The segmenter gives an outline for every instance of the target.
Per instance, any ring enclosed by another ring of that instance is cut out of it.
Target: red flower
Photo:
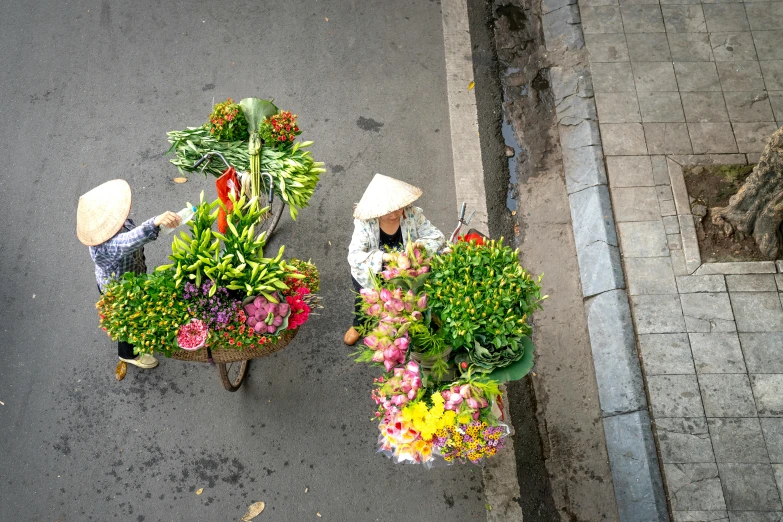
[[[230,339],[229,340],[229,344],[233,345],[235,344],[235,340],[232,338]]]

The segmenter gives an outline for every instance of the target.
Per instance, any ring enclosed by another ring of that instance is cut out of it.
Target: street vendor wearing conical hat
[[[387,251],[402,251],[407,247],[408,241],[414,241],[416,246],[427,250],[429,255],[439,252],[447,244],[444,235],[426,219],[421,209],[411,205],[423,194],[420,189],[402,181],[376,173],[354,211],[354,231],[349,248],[348,261],[350,265],[354,289],[357,293],[363,288],[373,288],[371,274],[378,274],[383,270],[384,264],[392,259],[392,255]],[[361,300],[357,294],[353,324],[344,337],[344,342],[349,345],[355,344],[361,336],[357,330]]]
[[[132,220],[128,218],[131,206],[131,188],[125,180],[117,179],[105,183],[82,195],[79,200],[77,212],[77,238],[88,247],[95,266],[95,271],[98,287],[101,292],[107,283],[127,272],[146,273],[146,267],[143,246],[157,238],[161,225],[172,228],[178,226],[181,220],[180,216],[170,211],[149,219],[137,227]],[[118,342],[118,355],[121,360],[141,368],[154,368],[159,363],[153,356],[146,354],[135,357],[133,345],[123,341]]]

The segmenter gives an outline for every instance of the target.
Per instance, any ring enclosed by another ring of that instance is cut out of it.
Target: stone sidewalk
[[[768,136],[783,122],[783,2],[701,2],[689,0],[580,0],[579,8],[590,65],[612,203],[652,418],[670,504],[675,521],[763,522],[783,519],[783,279],[772,263],[701,264],[695,241],[695,229],[682,179],[682,167],[695,164],[756,162]]]

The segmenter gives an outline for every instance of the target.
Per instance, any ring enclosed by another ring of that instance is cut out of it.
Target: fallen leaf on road
[[[306,487],[305,489],[305,493],[308,493],[309,489],[309,488]]]
[[[203,492],[203,488],[199,488],[196,492],[196,495],[201,495]]]
[[[472,90],[473,89],[475,85],[474,81],[471,81],[468,85],[468,90]]]
[[[243,522],[249,522],[258,515],[265,509],[265,502],[257,502],[252,504],[248,508],[248,510],[241,520]]]
[[[317,517],[321,518],[320,517],[322,516],[319,511],[318,513],[317,511]]]
[[[178,177],[173,179],[173,181],[176,183],[184,183],[188,181],[189,180],[185,177]]]
[[[127,365],[125,361],[119,361],[116,367],[115,372],[115,376],[118,381],[120,381],[124,379],[126,375],[127,371]]]
[[[0,405],[3,406],[5,406],[4,402],[0,401]]]
[[[325,21],[328,22],[329,20],[329,18],[327,17],[325,17]]]

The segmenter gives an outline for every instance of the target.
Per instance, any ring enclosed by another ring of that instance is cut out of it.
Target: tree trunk
[[[728,233],[736,232],[753,236],[761,253],[771,259],[776,259],[781,252],[781,223],[783,223],[783,126],[772,134],[757,165],[736,194],[730,198],[728,206],[711,209],[712,220],[714,224],[724,226]]]

